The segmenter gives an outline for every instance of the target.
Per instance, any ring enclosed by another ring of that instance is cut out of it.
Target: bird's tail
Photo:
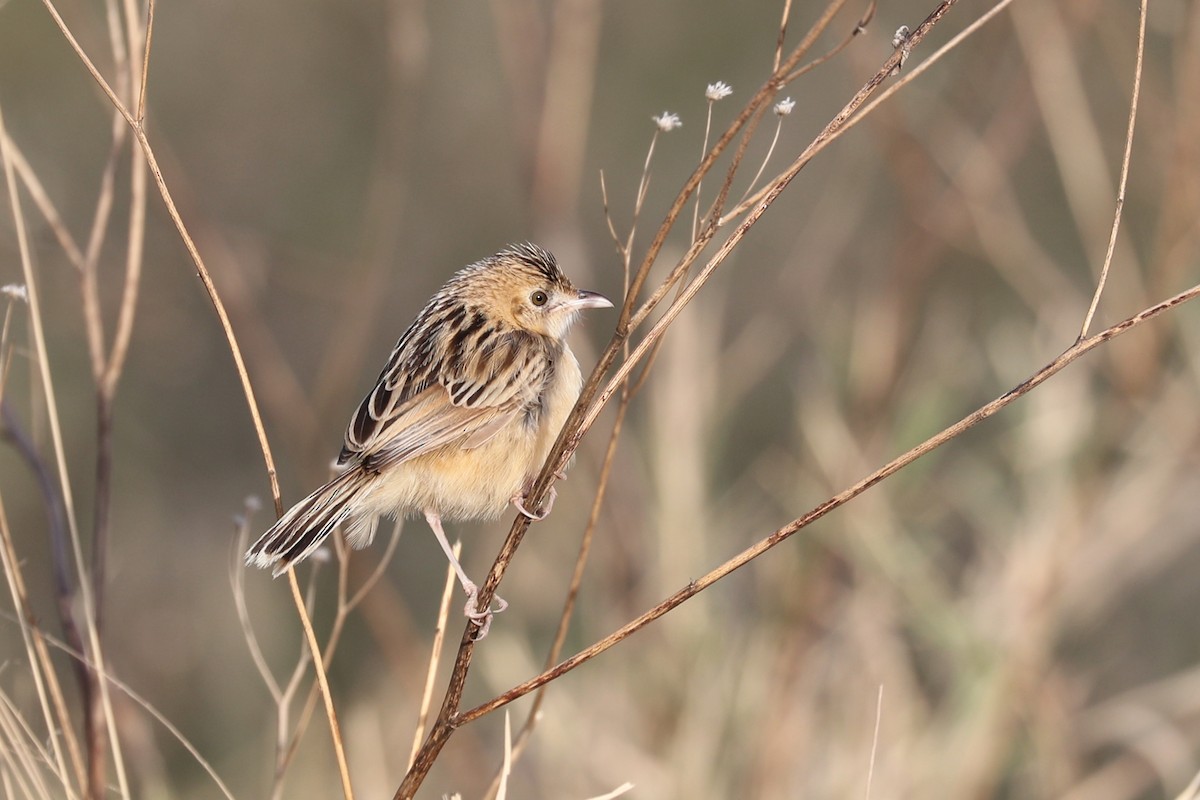
[[[373,483],[360,470],[350,469],[334,478],[292,507],[250,547],[245,556],[246,563],[261,568],[273,568],[273,575],[278,576],[316,550],[339,525],[349,520],[354,532],[349,536],[355,546],[364,546],[369,542],[374,526],[374,519],[364,519],[360,513],[361,502],[370,491]]]

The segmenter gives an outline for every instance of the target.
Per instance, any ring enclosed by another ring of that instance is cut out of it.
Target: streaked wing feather
[[[453,318],[460,324],[437,336],[403,336],[374,390],[362,402],[349,428],[340,461],[344,463],[357,455],[366,469],[377,470],[456,443],[463,448],[478,447],[496,435],[530,405],[537,402],[552,368],[552,351],[541,338],[517,331],[502,334],[480,323],[478,314],[462,313]]]
[[[363,467],[373,472],[469,438],[482,429],[499,429],[517,416],[518,408],[465,408],[452,405],[444,389],[435,385],[405,405],[381,430],[381,434],[363,456]]]

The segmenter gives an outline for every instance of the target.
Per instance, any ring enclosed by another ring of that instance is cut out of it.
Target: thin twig
[[[576,603],[606,494],[625,417],[629,407],[630,394],[626,393],[617,407],[616,416],[608,441],[589,515],[576,559],[574,568],[553,642],[545,660],[545,669],[551,668],[560,658],[575,608]],[[536,726],[545,697],[547,687],[543,686],[536,694],[513,748],[514,763],[520,758]],[[494,797],[499,790],[501,774],[498,770],[484,798]]]
[[[778,78],[773,76],[731,125],[678,193],[631,283],[614,335],[583,387],[580,397],[557,439],[529,493],[530,502],[540,503],[558,473],[562,470],[611,394],[597,397],[599,385],[629,336],[631,318],[636,299],[666,238],[702,176],[736,134],[774,92]],[[608,384],[606,390],[623,384],[639,355],[643,356],[692,296],[807,162],[815,145],[834,137],[847,120],[893,71],[901,56],[897,51],[826,127],[805,153],[772,184],[772,189],[737,228],[707,266],[660,320],[618,372],[625,373]],[[396,800],[412,797],[455,729],[462,723],[462,715],[457,713],[474,650],[471,627],[466,626],[437,722],[417,757],[395,793]],[[528,527],[529,519],[518,515],[481,589],[480,603],[489,603]],[[843,3],[834,0],[806,37],[780,66],[780,71],[790,72]],[[915,47],[958,0],[943,0],[908,39]]]
[[[237,370],[259,442],[278,515],[283,515],[276,469],[257,403],[241,351],[224,306],[203,260],[175,205],[149,141],[142,126],[130,113],[87,55],[63,20],[51,0],[42,1],[62,33],[99,86],[133,131],[137,138],[168,212],[179,234],[218,317]]]
[[[349,550],[341,536],[334,537],[335,549],[339,560],[337,601],[337,607],[334,621],[322,652],[322,658],[327,666],[331,664],[346,623],[351,614],[383,576],[396,551],[403,526],[403,520],[397,520],[392,529],[392,534],[379,560],[373,570],[351,597],[347,597],[348,579]],[[300,740],[312,718],[318,699],[322,695],[320,683],[314,680],[289,741],[279,749],[283,756],[278,765],[280,777],[297,751]],[[310,589],[315,587],[316,581],[310,578]],[[298,669],[297,676],[301,676],[304,670]],[[238,552],[246,551],[243,545]]]
[[[999,0],[996,4],[958,33],[919,64],[892,83],[869,102],[857,109],[854,116],[842,125],[839,135],[843,135],[869,116],[876,108],[919,77],[968,38],[997,16],[1011,4],[1014,0]],[[758,204],[770,189],[769,185],[721,217],[722,226],[744,212],[749,208]],[[915,47],[927,30],[923,25],[911,33],[907,41],[910,48]],[[810,155],[814,155],[831,143],[835,136],[819,144]],[[899,63],[901,54],[899,49],[889,62]]]
[[[873,20],[877,5],[876,0],[870,0],[867,8],[861,16],[853,29],[836,45],[828,51],[788,74],[784,82],[790,83],[835,57],[858,36],[865,32],[871,21]]]
[[[1125,200],[1140,90],[1143,66],[1148,0],[1141,0],[1136,60],[1125,144],[1118,192],[1108,245],[1097,286],[1082,325],[1079,338],[1084,338],[1087,334],[1105,287],[1114,253]]]
[[[909,464],[992,416],[1052,377],[1081,356],[1102,344],[1161,314],[1200,296],[1200,285],[1196,285],[1088,338],[1080,340],[1017,386],[940,432],[902,454],[840,493],[784,526],[675,593],[631,622],[551,669],[472,709],[455,715],[452,723],[455,728],[508,704],[597,656],[802,529],[840,507]]]
[[[27,161],[19,147],[5,134],[7,147],[17,173],[21,178],[29,194],[54,235],[67,258],[78,271],[82,272],[85,257],[37,175]]]
[[[245,578],[246,572],[241,555],[245,551],[249,536],[250,514],[259,503],[248,499],[237,521],[237,531],[230,566],[231,591],[234,597],[237,616],[253,662],[260,676],[276,704],[282,703],[282,691],[262,652],[258,639],[251,622],[246,602],[245,589]]]
[[[206,266],[175,205],[141,121],[133,116],[95,66],[65,23],[51,0],[42,1],[62,33],[93,78],[134,132],[168,212],[189,254],[218,317],[239,377],[259,442],[268,475],[277,516],[281,516],[283,510],[276,469],[247,368],[227,313]],[[317,670],[333,735],[343,788],[347,798],[352,798],[352,790],[333,705],[323,671],[319,646],[303,608],[303,603],[293,574],[291,578],[294,598],[301,613],[301,619]],[[128,795],[122,765],[118,756],[117,761],[124,796]],[[89,607],[91,600],[85,595]]]
[[[353,791],[349,776],[349,770],[339,726],[328,684],[320,647],[310,620],[294,569],[288,568],[287,573],[292,594],[304,631],[314,663],[314,669],[322,691],[341,780],[344,797],[348,800],[353,800]]]
[[[144,123],[147,92],[148,72],[152,41],[155,4],[155,0],[148,0],[146,8],[145,38],[139,91],[136,118],[139,123]]]
[[[36,642],[40,640],[41,633],[29,604],[19,559],[13,544],[4,504],[0,498],[0,561],[8,581],[31,672],[54,758],[63,787],[71,798],[77,796],[70,784],[59,733],[60,725],[68,744],[76,778],[82,788],[86,780],[82,760],[73,738],[65,735],[70,731],[70,718],[59,704],[62,694],[54,692],[47,684],[54,680],[54,670],[45,671],[46,662],[40,660]],[[57,721],[51,707],[51,696],[56,700],[55,708],[60,713]]]
[[[411,767],[422,742],[432,700],[437,670],[442,652],[449,615],[449,609],[455,585],[455,574],[452,565],[448,564],[446,577],[435,626],[435,633],[433,639],[423,692],[421,697],[412,746],[406,768]],[[458,558],[461,553],[461,541],[456,541],[453,547],[454,557]]]
[[[3,165],[16,232],[30,309],[30,317],[42,387],[46,398],[48,415],[63,501],[78,578],[89,648],[100,670],[104,669],[104,660],[97,631],[91,621],[95,619],[96,607],[91,586],[84,573],[84,561],[68,474],[64,443],[50,368],[37,285],[13,166],[8,154],[6,128],[0,110],[0,159]],[[106,727],[122,797],[129,798],[129,788],[107,687],[105,681],[98,681],[99,693]]]
[[[3,752],[6,769],[19,776],[24,775],[28,781],[22,788],[25,797],[50,799],[52,795],[41,766],[50,763],[50,755],[41,744],[40,737],[34,734],[28,723],[19,712],[16,705],[6,692],[0,689],[0,741],[4,742]],[[66,775],[56,775],[62,784],[66,783]]]
[[[234,800],[234,796],[211,764],[203,756],[197,747],[161,712],[151,703],[137,692],[128,684],[105,671],[103,666],[90,661],[81,653],[49,634],[44,634],[45,640],[52,646],[65,653],[75,660],[84,661],[86,666],[101,676],[103,684],[110,684],[144,710],[170,733],[209,776],[223,796],[230,800]]]
[[[779,30],[773,63],[773,70],[778,71],[780,66],[791,7],[791,0],[785,0],[784,6],[781,19],[779,26]]]
[[[865,800],[870,800],[873,779],[878,749],[878,745],[882,716],[883,688],[883,684],[880,684],[878,690],[871,750],[866,779]]]

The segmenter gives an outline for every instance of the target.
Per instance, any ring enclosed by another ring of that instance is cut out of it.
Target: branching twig
[[[321,692],[326,704],[326,709],[331,729],[331,735],[339,768],[343,791],[346,800],[353,800],[353,792],[349,777],[349,771],[339,726],[333,706],[320,646],[316,638],[294,570],[289,568],[287,573],[292,595],[312,656],[317,679],[321,687]]]
[[[259,442],[267,471],[277,515],[282,515],[282,503],[274,461],[246,366],[229,318],[207,268],[174,203],[140,118],[135,118],[104,78],[73,35],[51,0],[42,1],[62,33],[94,79],[134,133],[169,214],[189,254],[217,314],[239,377]],[[335,744],[343,787],[347,797],[351,797],[350,781],[338,732],[339,728],[327,684],[318,668],[331,730],[335,737]],[[321,665],[319,646],[303,612],[302,619],[315,663]],[[301,608],[298,585],[293,583],[293,594]],[[149,45],[148,41],[144,64],[148,63]]]
[[[13,544],[4,506],[0,499],[0,563],[9,584],[32,675],[42,711],[55,764],[64,788],[71,797],[75,796],[70,785],[60,739],[65,739],[76,779],[80,787],[86,784],[85,770],[77,742],[72,732],[70,716],[66,708],[55,670],[46,655],[42,634],[28,600],[28,595],[16,550]]]
[[[1165,312],[1200,296],[1200,285],[1196,285],[1088,338],[1080,340],[1020,384],[939,433],[907,451],[845,490],[779,529],[675,593],[636,619],[567,660],[479,706],[454,716],[453,726],[460,726],[512,702],[600,654],[797,532],[830,513],[911,463],[995,414],[1049,379],[1081,356],[1100,345]]]
[[[411,767],[423,740],[433,693],[437,670],[439,664],[449,617],[449,608],[455,586],[455,577],[453,565],[448,564],[435,627],[435,632],[430,649],[430,657],[413,737],[413,742],[406,768]],[[461,555],[461,541],[456,541],[453,548],[455,559]]]
[[[716,144],[676,197],[630,286],[614,335],[585,384],[579,399],[529,493],[530,502],[540,503],[557,473],[561,473],[582,438],[616,388],[623,385],[631,369],[652,347],[677,315],[818,149],[834,138],[846,122],[894,70],[902,55],[897,51],[832,120],[798,159],[770,185],[770,190],[739,225],[705,267],[646,336],[597,397],[600,382],[627,341],[634,305],[657,255],[696,185],[737,131],[772,97],[782,76],[791,71],[816,38],[816,31],[827,26],[842,3],[834,0],[809,34],[751,101]],[[448,738],[466,719],[457,712],[475,646],[469,625],[464,633],[439,716],[423,748],[394,795],[399,800],[413,796]],[[516,519],[480,592],[480,603],[489,603],[528,527],[530,521],[522,516]],[[914,48],[957,1],[943,0],[923,23],[912,32],[909,43]]]
[[[1148,0],[1141,0],[1136,60],[1124,152],[1122,162],[1118,193],[1108,245],[1098,282],[1079,334],[1080,340],[1086,336],[1104,290],[1116,245],[1125,199],[1141,82],[1144,53]]]
[[[95,625],[96,607],[92,587],[84,572],[84,561],[68,473],[63,435],[51,373],[39,298],[13,164],[8,154],[6,128],[0,111],[0,159],[3,165],[29,302],[31,326],[42,387],[46,400],[62,498],[83,607],[88,648],[100,671],[104,671],[104,659]],[[110,743],[122,797],[129,798],[128,783],[106,682],[96,681],[106,730]],[[92,771],[88,781],[94,797],[102,790],[96,781],[97,771],[103,771],[104,758],[94,751],[90,756],[89,765]],[[64,614],[70,615],[69,598],[60,596],[59,602]]]

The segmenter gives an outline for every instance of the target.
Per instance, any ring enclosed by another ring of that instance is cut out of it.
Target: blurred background
[[[551,687],[540,725],[509,783],[511,797],[584,798],[633,782],[632,797],[864,797],[889,798],[1175,798],[1200,769],[1200,310],[1188,304],[1100,348],[1000,414],[904,470]],[[783,3],[502,0],[482,2],[210,0],[157,5],[149,76],[147,134],[240,338],[289,505],[325,478],[348,420],[403,328],[452,271],[517,240],[548,246],[577,284],[619,298],[623,276],[604,216],[601,171],[615,228],[627,235],[656,113],[679,113],[683,127],[657,136],[634,263],[703,150],[707,83],[728,82],[734,94],[712,105],[713,131],[721,131],[771,72]],[[679,319],[625,424],[565,656],[577,651],[900,453],[1013,387],[1075,342],[1094,288],[1112,224],[1137,46],[1138,6],[1093,0],[1019,1],[807,166]],[[240,798],[271,795],[278,710],[251,658],[231,586],[246,498],[262,499],[243,534],[258,535],[273,519],[265,467],[227,344],[195,271],[151,184],[137,318],[114,409],[113,486],[104,640],[113,671],[182,730]],[[1200,281],[1200,5],[1162,0],[1150,6],[1141,99],[1124,220],[1094,332]],[[405,771],[445,566],[424,522],[410,521],[383,578],[351,615],[329,672],[359,796],[391,796]],[[77,241],[86,243],[113,141],[112,111],[39,2],[10,0],[0,5],[0,102],[5,127]],[[550,518],[532,527],[500,591],[511,605],[476,652],[465,703],[473,706],[540,671],[560,613],[613,417],[610,410],[586,439]],[[90,540],[97,411],[77,271],[21,184],[78,523]],[[893,31],[927,16],[933,0],[889,0],[844,52],[780,92],[797,102],[788,118],[766,117],[732,189],[740,197],[781,127],[766,176],[786,166],[890,54]],[[0,494],[39,624],[59,634],[42,496],[28,466],[8,443],[0,449]],[[218,797],[204,771],[155,721],[118,693],[115,703],[135,797]],[[456,732],[421,795],[483,796],[502,757],[503,718],[495,713]],[[48,465],[55,464],[26,305],[13,304],[5,403]],[[246,605],[268,665],[285,682],[303,646],[286,582],[246,574]],[[109,340],[123,289],[131,159],[127,143],[116,161],[113,220],[97,267]],[[278,796],[340,796],[327,727],[318,710]],[[0,687],[35,730],[46,736],[8,591],[0,625]],[[104,4],[65,0],[57,8],[104,74],[114,75]],[[461,525],[468,573],[486,574],[510,517],[494,524]],[[960,3],[913,54],[909,70],[981,13],[981,3]],[[571,340],[587,372],[617,316],[589,314]],[[7,198],[0,219],[0,284],[25,282]],[[812,53],[827,51],[852,30],[867,5],[848,3]],[[335,606],[332,568],[314,582],[316,626],[327,632]],[[691,206],[653,273],[660,278],[688,246]],[[794,3],[786,41],[794,46],[823,6]],[[361,582],[385,552],[381,542],[352,558],[351,577]],[[72,708],[80,704],[67,657],[56,655]],[[455,595],[449,637],[462,632]]]

